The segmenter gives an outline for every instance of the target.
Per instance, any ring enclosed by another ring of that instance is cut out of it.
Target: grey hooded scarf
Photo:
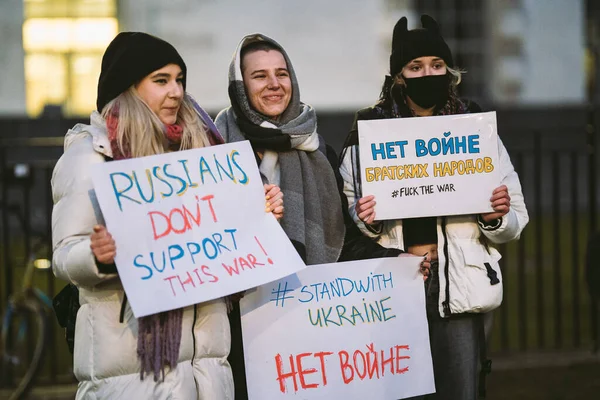
[[[254,150],[263,152],[259,168],[265,182],[279,185],[284,195],[285,212],[281,222],[282,227],[300,255],[307,265],[336,262],[340,254],[344,240],[345,230],[340,197],[334,172],[325,154],[325,144],[317,132],[316,114],[311,106],[301,103],[297,79],[291,63],[284,49],[275,41],[261,34],[253,34],[243,38],[237,48],[229,69],[229,95],[232,106],[221,111],[214,122],[226,142],[249,140]],[[289,105],[277,121],[271,119],[253,109],[250,104],[244,86],[241,65],[241,51],[243,47],[258,40],[268,42],[277,48],[285,59],[292,84],[292,95]]]

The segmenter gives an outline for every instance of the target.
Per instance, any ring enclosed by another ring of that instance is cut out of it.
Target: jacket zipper
[[[196,377],[193,370],[194,366],[193,363],[195,358],[196,350],[195,324],[197,319],[197,305],[194,305],[194,309],[193,320],[192,324],[191,329],[193,344],[193,351],[191,360],[192,372],[194,379],[196,390],[198,390],[198,383],[196,379]]]
[[[450,299],[449,282],[449,265],[448,242],[446,228],[447,221],[446,217],[442,217],[442,232],[444,241],[443,248],[443,252],[445,260],[444,267],[444,273],[446,285],[445,286],[445,299],[442,303],[443,310],[445,317],[449,317],[451,314],[449,303]]]

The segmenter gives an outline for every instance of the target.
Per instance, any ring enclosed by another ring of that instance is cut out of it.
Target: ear
[[[398,20],[398,21],[395,26],[393,31],[392,42],[392,49],[396,48],[396,47],[401,39],[406,33],[408,31],[407,26],[407,17],[403,17]]]
[[[439,34],[440,32],[439,27],[436,21],[431,17],[429,15],[423,14],[421,17],[422,27],[426,29],[431,32]]]

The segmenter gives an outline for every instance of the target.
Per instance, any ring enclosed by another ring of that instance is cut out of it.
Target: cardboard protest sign
[[[374,195],[376,202],[375,211],[377,220],[417,217],[474,214],[492,211],[490,199],[495,188],[500,186],[501,178],[498,169],[498,141],[495,111],[487,113],[362,121],[358,122],[360,158],[360,170],[363,196]]]
[[[96,195],[109,231],[117,243],[116,266],[135,316],[139,317],[206,301],[234,293],[284,277],[306,267],[272,214],[265,213],[265,194],[253,152],[248,142],[236,143],[100,164],[93,171],[93,179]]]
[[[435,392],[422,276],[418,271],[420,258],[410,257],[377,259],[311,266],[295,274],[252,290],[241,301],[242,326],[247,385],[250,399],[397,399]]]

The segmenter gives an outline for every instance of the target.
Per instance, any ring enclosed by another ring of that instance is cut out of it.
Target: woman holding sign
[[[503,144],[498,140],[499,162],[497,166],[502,176],[502,184],[489,195],[493,212],[479,215],[445,216],[378,221],[375,211],[376,199],[372,196],[362,197],[359,158],[357,121],[473,113],[482,111],[476,104],[458,97],[457,87],[461,81],[461,72],[455,67],[451,52],[441,35],[437,23],[430,16],[422,15],[422,28],[408,30],[406,17],[401,18],[394,28],[390,61],[391,76],[387,76],[378,102],[374,106],[357,111],[354,126],[347,139],[341,158],[340,172],[344,180],[344,191],[350,204],[349,211],[364,234],[375,239],[383,246],[402,250],[431,259],[430,277],[426,283],[427,312],[430,329],[430,338],[437,393],[430,398],[476,400],[478,384],[478,360],[485,361],[485,339],[483,314],[501,305],[502,289],[499,265],[500,253],[489,244],[504,243],[518,238],[528,219],[519,180]],[[486,372],[490,366],[485,362],[482,371]]]
[[[317,118],[313,107],[301,102],[298,82],[291,62],[285,50],[275,41],[261,34],[253,34],[243,38],[239,44],[229,68],[229,95],[232,106],[220,112],[215,121],[226,142],[249,140],[254,150],[264,182],[279,185],[286,198],[285,212],[280,224],[307,265],[330,263],[343,259],[399,255],[400,250],[384,248],[360,233],[346,212],[347,206],[346,200],[340,196],[342,181],[337,172],[337,156],[317,132]],[[234,373],[237,400],[247,398],[240,327],[239,306],[235,301],[230,320],[232,325],[232,350],[230,359]]]
[[[77,314],[74,353],[74,374],[80,382],[77,399],[233,399],[233,381],[227,358],[230,346],[230,333],[226,305],[223,299],[136,319],[129,308],[114,262],[117,249],[114,241],[103,225],[101,212],[95,199],[90,172],[94,165],[112,160],[119,160],[224,143],[210,118],[185,91],[187,72],[185,63],[171,44],[145,33],[125,32],[118,35],[109,45],[103,57],[98,87],[97,110],[92,113],[90,125],[78,124],[66,134],[64,154],[56,165],[52,180],[54,202],[53,217],[54,267],[55,276],[78,286],[81,306]],[[282,202],[279,188],[269,187],[270,207],[281,216]]]

